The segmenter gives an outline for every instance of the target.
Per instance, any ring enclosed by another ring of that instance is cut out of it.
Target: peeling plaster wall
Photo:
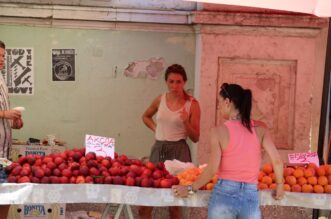
[[[11,96],[11,106],[23,106],[27,109],[23,114],[25,125],[21,131],[14,131],[14,138],[25,139],[30,137],[43,138],[46,134],[53,133],[61,139],[67,141],[69,147],[83,146],[84,134],[92,134],[116,138],[116,151],[137,157],[148,156],[153,142],[153,134],[143,123],[141,118],[142,114],[156,96],[166,91],[163,74],[155,80],[148,79],[144,77],[133,78],[124,76],[124,70],[130,62],[150,59],[156,57],[163,57],[166,66],[175,63],[180,63],[186,68],[188,75],[187,89],[194,89],[194,56],[195,38],[193,33],[172,33],[152,31],[147,32],[124,30],[91,30],[36,27],[0,25],[0,38],[10,47],[34,47],[34,62],[35,96]],[[76,82],[66,82],[52,81],[51,48],[74,48],[76,53]]]

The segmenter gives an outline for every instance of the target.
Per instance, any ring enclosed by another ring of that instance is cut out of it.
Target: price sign
[[[115,139],[113,138],[98,136],[92,135],[88,135],[88,133],[85,137],[85,141],[86,153],[91,152],[95,152],[97,156],[102,156],[104,157],[108,156],[112,158],[114,158],[115,144]]]
[[[312,163],[317,164],[315,165],[319,166],[319,161],[318,157],[317,152],[306,152],[304,153],[294,153],[288,154],[288,157],[289,163],[303,164]]]

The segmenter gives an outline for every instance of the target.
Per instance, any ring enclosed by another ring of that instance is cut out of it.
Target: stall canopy
[[[210,3],[230,5],[241,6],[261,8],[278,10],[295,12],[311,14],[315,15],[319,17],[331,17],[331,0],[184,0],[187,1],[192,1],[206,3]]]

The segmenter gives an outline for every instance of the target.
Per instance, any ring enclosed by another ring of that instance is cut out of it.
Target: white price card
[[[114,158],[115,144],[115,139],[113,138],[98,136],[92,135],[88,135],[88,133],[85,137],[85,142],[86,154],[89,152],[95,152],[97,156],[101,156],[105,157],[107,156],[113,158]]]

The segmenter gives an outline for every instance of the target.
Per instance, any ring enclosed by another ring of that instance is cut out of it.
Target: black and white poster
[[[1,72],[2,75],[7,85],[9,94],[16,95],[32,95],[34,94],[33,59],[33,48],[6,48],[6,53],[4,69]]]
[[[53,81],[75,81],[75,49],[52,49],[52,77]]]

